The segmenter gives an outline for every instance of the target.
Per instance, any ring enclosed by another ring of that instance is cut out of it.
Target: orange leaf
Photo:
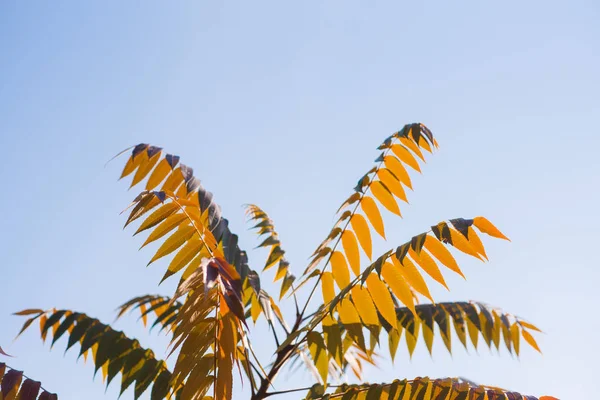
[[[435,280],[442,285],[448,290],[449,289],[439,268],[435,262],[427,252],[422,250],[418,256],[411,248],[409,252],[410,257],[429,275]]]
[[[397,298],[407,307],[412,311],[415,316],[417,315],[415,309],[413,296],[409,286],[402,275],[394,265],[388,262],[385,262],[382,268],[382,276],[386,283],[391,289]]]
[[[333,281],[333,275],[329,272],[323,272],[321,278],[322,282],[321,283],[323,299],[325,304],[330,303],[335,296]]]
[[[391,149],[398,158],[405,163],[418,172],[421,172],[421,170],[417,160],[414,157],[407,148],[402,145],[396,144],[391,147]]]
[[[367,217],[377,233],[385,239],[385,234],[383,221],[381,215],[377,206],[375,202],[372,198],[368,196],[364,196],[361,202],[361,206]]]
[[[345,257],[340,251],[336,251],[332,253],[330,261],[332,268],[332,273],[335,280],[339,288],[342,289],[347,286],[350,282],[350,276],[348,266]]]
[[[424,280],[422,276],[410,259],[405,257],[401,265],[397,258],[392,257],[392,261],[402,275],[412,288],[433,302],[434,302],[432,297]]]
[[[510,241],[511,240],[501,232],[488,220],[484,217],[480,216],[474,218],[473,223],[480,231],[494,237]]]
[[[393,327],[397,329],[397,318],[393,301],[391,296],[386,286],[375,273],[370,273],[366,281],[368,290],[378,310],[385,320]]]
[[[489,260],[485,251],[484,245],[483,244],[481,240],[475,231],[472,227],[473,226],[469,226],[468,229],[468,240],[472,247],[487,260]]]
[[[521,330],[522,335],[525,341],[532,347],[540,353],[542,353],[537,343],[531,334],[525,330]]]
[[[362,248],[369,259],[373,258],[372,257],[372,243],[371,239],[370,230],[367,223],[365,219],[362,215],[358,214],[354,214],[350,221],[353,229],[355,233]]]
[[[392,194],[387,187],[385,187],[381,181],[376,181],[371,184],[370,188],[373,194],[388,210],[397,215],[401,216],[399,208]]]
[[[355,275],[360,275],[360,256],[358,248],[358,244],[355,236],[353,232],[349,230],[345,230],[342,234],[341,238],[344,251],[351,267]]]
[[[466,279],[465,276],[459,267],[449,250],[440,242],[435,238],[427,234],[424,245],[427,250],[443,264],[451,270],[457,273]]]
[[[400,137],[400,142],[411,150],[425,163],[425,159],[421,151],[417,145],[414,140],[409,139],[406,137]]]
[[[408,203],[405,191],[397,177],[391,173],[388,169],[384,168],[380,168],[377,173],[378,178],[383,182],[390,191],[393,194],[401,200]]]
[[[369,291],[359,285],[355,285],[351,290],[352,298],[354,305],[360,316],[362,320],[364,325],[371,326],[375,326],[379,325],[379,320],[377,315],[377,311],[369,294]]]
[[[477,258],[483,261],[483,258],[478,254],[467,240],[464,235],[453,228],[449,228],[452,242],[452,245],[457,249],[467,254]]]
[[[396,157],[390,156],[384,156],[384,162],[385,166],[398,178],[398,180],[408,187],[408,188],[412,190],[412,185],[410,177],[408,173],[403,165]]]
[[[341,322],[346,325],[356,324],[356,323],[360,324],[361,322],[360,318],[352,302],[348,299],[342,299],[338,305],[337,308]]]

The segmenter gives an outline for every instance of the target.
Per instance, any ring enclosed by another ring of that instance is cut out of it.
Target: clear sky
[[[114,399],[119,393],[116,380],[106,392],[91,365],[75,364],[75,350],[63,357],[64,339],[51,353],[33,329],[12,344],[23,319],[9,315],[22,308],[72,308],[111,323],[115,307],[131,297],[147,293],[172,294],[174,281],[156,287],[167,265],[163,262],[146,268],[151,251],[137,251],[142,238],[132,238],[119,213],[136,194],[116,179],[125,159],[103,165],[116,152],[139,142],[151,142],[181,156],[214,195],[247,250],[258,244],[252,233],[245,230],[242,203],[256,203],[272,214],[295,273],[303,271],[308,256],[331,228],[334,212],[377,156],[376,145],[407,122],[421,121],[432,129],[441,147],[417,178],[402,220],[387,214],[389,243],[378,243],[374,250],[383,251],[447,218],[487,215],[513,242],[486,240],[491,263],[483,264],[458,255],[468,279],[449,278],[450,293],[431,283],[437,300],[481,300],[533,321],[546,332],[537,336],[544,355],[525,348],[520,360],[481,348],[478,355],[458,347],[450,357],[438,337],[432,358],[421,344],[410,362],[404,348],[394,363],[366,371],[371,382],[426,375],[435,377],[458,376],[531,394],[551,394],[564,399],[589,398],[597,375],[598,289],[599,191],[600,7],[596,1],[419,2],[333,1],[274,2],[25,2],[0,2],[0,147],[3,151],[0,243],[1,257],[0,345],[17,357],[9,362],[66,399]],[[148,335],[133,316],[115,324],[164,356],[165,337]],[[310,384],[309,373],[301,371],[278,379],[277,389]],[[261,325],[252,331],[257,350],[270,350]],[[254,251],[250,254],[253,268],[261,268],[265,253]],[[122,399],[134,398],[130,390]]]

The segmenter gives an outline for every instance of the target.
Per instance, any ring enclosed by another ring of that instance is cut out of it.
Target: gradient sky
[[[432,2],[333,1],[276,2],[28,2],[0,2],[0,146],[4,153],[0,176],[3,187],[1,241],[3,299],[0,303],[0,345],[17,357],[8,361],[65,399],[115,399],[118,393],[117,380],[106,391],[91,364],[75,363],[75,350],[63,357],[64,338],[51,353],[34,329],[12,343],[24,319],[9,314],[24,308],[71,308],[113,322],[115,307],[131,297],[147,293],[172,294],[174,281],[157,286],[167,264],[163,262],[144,267],[152,254],[150,250],[137,251],[142,239],[130,237],[134,230],[121,230],[125,218],[118,214],[136,194],[117,180],[124,158],[103,166],[117,151],[140,142],[151,142],[181,156],[214,195],[247,250],[258,244],[244,224],[242,203],[257,203],[274,218],[293,270],[301,273],[311,252],[330,230],[335,211],[379,153],[375,149],[383,139],[409,122],[420,121],[431,127],[441,146],[417,178],[402,220],[387,214],[388,243],[377,242],[374,252],[381,252],[444,219],[485,215],[512,238],[512,243],[491,239],[485,241],[491,261],[485,264],[458,255],[468,281],[449,276],[450,293],[431,283],[437,300],[481,300],[537,323],[546,333],[537,336],[544,355],[527,348],[519,359],[483,349],[469,354],[457,345],[451,357],[437,338],[431,358],[421,342],[411,362],[404,347],[394,363],[367,370],[367,380],[374,382],[417,376],[458,376],[535,395],[550,394],[563,399],[591,398],[598,358],[598,306],[599,176],[600,5],[592,1]],[[149,335],[132,315],[115,325],[165,357],[166,336]],[[308,371],[279,375],[278,390],[312,384]],[[271,349],[262,323],[253,330],[254,343],[267,365]],[[264,262],[264,252],[251,251],[251,265],[258,270]],[[133,399],[132,390],[121,398]]]

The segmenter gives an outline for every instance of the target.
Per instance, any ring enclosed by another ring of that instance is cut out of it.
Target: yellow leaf
[[[196,235],[189,240],[174,257],[171,262],[167,270],[172,274],[176,273],[186,266],[199,252],[203,245],[199,238]]]
[[[413,296],[409,286],[402,275],[394,265],[388,262],[385,262],[382,268],[382,274],[383,278],[394,294],[402,303],[412,311],[415,316],[417,315],[415,309]]]
[[[383,317],[393,328],[397,328],[397,318],[393,301],[386,286],[375,273],[370,273],[366,281],[368,290],[378,310]]]
[[[287,275],[288,269],[287,264],[284,264],[280,263],[279,265],[275,276],[273,282],[277,282],[279,280],[283,278]]]
[[[370,187],[371,191],[376,198],[390,211],[396,215],[401,216],[399,208],[391,192],[383,185],[381,181],[374,181]]]
[[[321,278],[322,282],[321,283],[323,299],[325,305],[331,302],[335,296],[333,281],[333,275],[329,272],[323,272]]]
[[[187,225],[183,225],[168,238],[165,241],[159,248],[148,264],[152,263],[160,258],[165,256],[176,250],[188,240],[196,231],[193,226]]]
[[[401,200],[408,203],[405,191],[400,182],[388,169],[384,168],[380,168],[377,173],[378,178],[385,184],[392,194],[393,194]]]
[[[414,140],[409,139],[406,137],[400,137],[400,142],[415,153],[424,163],[425,159],[421,151],[417,145]]]
[[[485,249],[481,240],[472,227],[473,226],[469,226],[467,236],[468,236],[468,240],[471,245],[475,250],[475,251],[481,255],[487,260],[489,260],[485,251]]]
[[[407,328],[406,332],[406,336],[405,334],[408,349],[411,359],[417,344],[418,340],[420,325],[420,320],[415,318],[414,322],[415,326],[414,333],[414,337]]]
[[[422,136],[418,142],[418,144],[419,146],[424,149],[430,153],[432,153],[432,150],[430,145],[428,141],[423,137]]]
[[[522,331],[521,329],[521,333],[525,341],[532,347],[540,353],[542,353],[537,343],[533,337],[530,333],[523,329]]]
[[[144,158],[141,163],[134,176],[131,186],[132,187],[134,186],[146,177],[146,176],[152,169],[156,164],[161,156],[161,152],[158,152],[148,159],[147,152],[146,151],[142,152]]]
[[[202,247],[201,251],[200,252],[192,261],[187,267],[181,277],[182,281],[187,279],[193,272],[197,270],[201,263],[201,260],[206,257],[210,257],[210,255],[206,247]]]
[[[358,248],[358,244],[355,236],[353,232],[347,229],[342,234],[341,239],[345,254],[352,269],[355,275],[359,276],[360,272],[360,256]]]
[[[161,206],[152,213],[140,226],[134,234],[135,235],[158,224],[163,221],[163,220],[177,211],[179,207],[174,202],[170,202]]]
[[[150,191],[157,187],[172,170],[170,165],[166,159],[162,159],[158,164],[150,176],[147,182],[145,189]]]
[[[451,270],[457,273],[466,279],[463,273],[456,262],[449,250],[439,241],[435,238],[427,234],[424,245],[427,250],[443,264]]]
[[[516,355],[518,356],[520,351],[520,333],[518,323],[515,323],[511,325],[510,330],[511,337],[514,350]]]
[[[534,330],[539,332],[543,332],[541,330],[534,325],[525,321],[521,320],[519,320],[519,324],[524,327],[528,329]]]
[[[501,232],[488,220],[485,217],[479,216],[474,218],[473,223],[480,231],[494,237],[510,241],[511,240]]]
[[[412,183],[409,175],[402,163],[395,157],[391,156],[384,156],[384,163],[387,169],[389,169],[397,178],[401,182],[410,189],[412,190]]]
[[[377,315],[377,311],[372,301],[368,291],[360,285],[356,285],[351,289],[352,298],[353,302],[358,313],[362,320],[364,325],[369,326],[378,326],[380,323]]]
[[[218,373],[215,384],[214,393],[214,400],[232,400],[233,366],[232,359],[228,356],[217,356]]]
[[[340,251],[336,251],[332,253],[330,263],[331,263],[333,276],[339,288],[342,289],[349,285],[350,281],[350,276],[348,267],[344,256]]]
[[[345,325],[360,324],[361,322],[360,318],[352,302],[348,299],[342,299],[338,305],[337,310],[339,314],[340,321]]]
[[[475,349],[476,351],[477,349],[479,335],[479,331],[473,322],[468,318],[466,318],[467,330],[472,343]]]
[[[142,322],[145,328],[147,326],[147,322],[146,305],[144,304],[140,304],[140,307],[139,305],[142,321]]]
[[[427,252],[422,250],[418,256],[410,247],[409,254],[414,261],[429,275],[435,280],[442,285],[448,290],[449,289],[439,268],[435,262]]]
[[[188,224],[187,218],[184,214],[178,213],[179,214],[174,214],[168,217],[162,222],[153,230],[145,241],[140,248],[141,248],[161,238],[168,233],[174,229],[179,226],[187,226]]]
[[[433,302],[433,300],[426,284],[422,276],[410,259],[404,257],[402,264],[398,261],[396,257],[392,257],[392,261],[402,275],[410,286],[415,290]]]
[[[365,219],[362,215],[355,213],[350,220],[352,228],[354,231],[362,248],[369,259],[373,258],[372,257],[372,244],[371,239],[370,230],[367,223]]]
[[[318,332],[312,331],[307,334],[307,342],[314,364],[318,371],[322,382],[326,384],[327,382],[329,359],[328,353],[323,338]]]
[[[251,310],[250,308],[251,314],[251,318],[255,324],[260,315],[261,311],[262,310],[259,302],[256,296],[252,296],[251,301]]]
[[[423,338],[426,344],[426,346],[431,356],[432,352],[432,348],[434,335],[432,330],[425,324],[423,324],[422,328],[422,332]]]
[[[402,161],[418,172],[421,172],[421,170],[417,160],[414,157],[407,148],[400,144],[396,144],[391,147],[392,152]]]
[[[166,191],[175,192],[180,185],[184,182],[184,177],[180,167],[178,167],[169,175],[162,187],[161,191]]]
[[[449,228],[452,242],[452,245],[457,249],[467,254],[477,258],[484,262],[482,257],[475,251],[471,245],[464,236],[464,235],[453,228]]]
[[[495,310],[492,310],[492,314],[494,321],[493,323],[492,340],[497,349],[498,350],[499,350],[500,338],[500,330],[501,322],[499,317]]]
[[[102,375],[103,383],[105,383],[108,373],[108,369],[109,363],[108,361],[104,363],[101,368],[102,368]]]
[[[385,234],[383,221],[381,215],[377,206],[375,202],[372,198],[368,196],[364,196],[361,202],[361,206],[371,224],[374,228],[377,233],[385,239]]]
[[[125,166],[119,179],[121,179],[127,176],[133,172],[136,168],[138,168],[141,162],[144,158],[141,154],[146,152],[146,150],[145,150],[140,153],[137,154],[135,158],[131,156],[128,159]]]

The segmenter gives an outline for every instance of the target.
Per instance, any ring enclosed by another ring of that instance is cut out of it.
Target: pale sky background
[[[465,352],[455,340],[455,353],[450,357],[437,337],[432,358],[421,343],[410,362],[404,346],[394,363],[367,370],[366,378],[372,382],[427,375],[434,377],[458,376],[535,395],[551,394],[562,399],[591,398],[598,365],[598,304],[599,176],[600,6],[596,1],[420,2],[348,1],[260,2],[16,2],[0,2],[0,147],[3,151],[0,248],[2,256],[0,319],[0,345],[17,357],[7,361],[65,399],[116,399],[119,380],[115,380],[106,393],[99,375],[94,382],[92,364],[75,363],[76,350],[63,355],[65,339],[50,352],[34,329],[12,344],[24,319],[9,314],[27,307],[76,309],[111,323],[115,307],[131,297],[147,293],[173,294],[174,279],[157,288],[167,262],[145,267],[152,251],[136,251],[143,238],[131,238],[132,230],[123,231],[121,211],[136,194],[116,179],[125,159],[103,166],[119,150],[140,142],[151,142],[181,157],[212,192],[247,250],[259,243],[244,224],[242,203],[257,203],[272,215],[295,273],[303,271],[309,255],[330,230],[335,211],[379,153],[375,149],[386,136],[410,122],[420,121],[431,127],[441,146],[417,178],[402,220],[387,214],[388,244],[378,242],[376,252],[401,243],[442,219],[486,215],[512,239],[512,243],[486,239],[490,264],[458,256],[468,281],[448,275],[451,293],[431,283],[436,300],[481,300],[533,321],[546,332],[537,336],[543,356],[526,347],[519,361],[504,351]],[[114,325],[164,356],[165,336],[148,335],[133,315]],[[281,374],[276,384],[278,390],[312,384],[309,373]],[[268,364],[271,349],[262,323],[253,330],[254,344]],[[264,251],[250,253],[253,268],[262,268]],[[236,397],[249,388],[236,385]],[[122,398],[133,399],[131,389]]]

